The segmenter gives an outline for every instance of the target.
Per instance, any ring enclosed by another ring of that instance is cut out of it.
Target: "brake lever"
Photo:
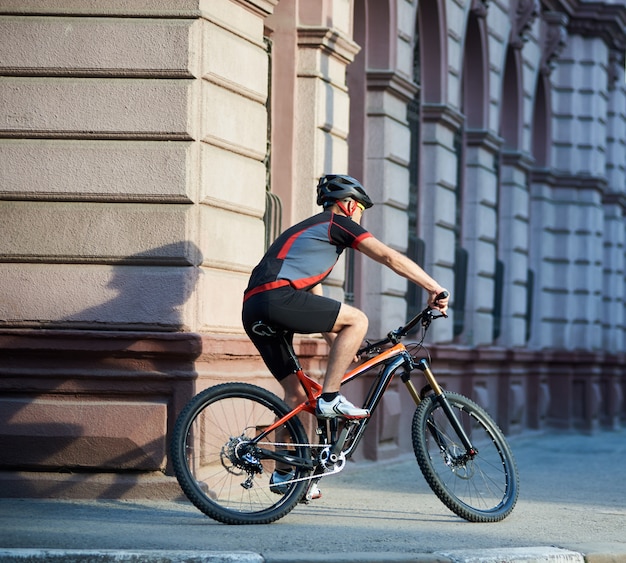
[[[438,309],[430,308],[424,314],[420,324],[421,324],[423,328],[427,329],[429,327],[433,320],[444,317],[445,319],[449,316],[443,312],[438,312]]]
[[[364,359],[370,359],[377,356],[381,351],[380,349],[376,347],[371,347],[373,348],[366,349],[359,354],[358,355],[359,359],[363,360]]]

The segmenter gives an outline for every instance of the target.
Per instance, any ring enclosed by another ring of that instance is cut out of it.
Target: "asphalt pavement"
[[[270,525],[227,526],[211,520],[186,501],[22,499],[0,499],[0,562],[45,562],[248,563],[411,563],[521,563],[566,562],[609,563],[626,562],[626,429],[587,435],[572,433],[527,434],[509,438],[520,470],[520,496],[514,512],[502,522],[487,524],[468,523],[451,513],[431,492],[412,456],[391,462],[348,462],[343,472],[320,481],[323,497],[306,505],[299,505],[283,519]]]

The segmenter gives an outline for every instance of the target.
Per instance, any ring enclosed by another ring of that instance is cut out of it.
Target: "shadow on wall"
[[[185,331],[190,330],[189,316],[185,315],[184,308],[196,289],[203,257],[198,247],[190,241],[182,241],[152,249],[125,258],[115,263],[106,277],[99,276],[96,282],[100,287],[90,289],[99,296],[107,296],[114,293],[110,298],[101,304],[78,311],[55,323],[63,327],[102,330],[154,330]],[[86,302],[91,295],[85,295]]]
[[[15,496],[10,489],[25,496],[73,496],[72,487],[80,498],[82,489],[91,498],[117,498],[136,487],[142,476],[163,477],[166,464],[167,439],[178,412],[194,393],[195,361],[201,350],[200,337],[190,331],[194,312],[189,306],[199,279],[202,254],[192,242],[184,241],[130,256],[113,265],[109,275],[102,282],[101,267],[96,295],[112,295],[105,301],[45,325],[56,330],[0,330],[0,452],[0,471],[29,471],[25,481],[0,483],[0,495]],[[81,296],[95,293],[93,287],[76,287]],[[80,283],[89,283],[93,276],[80,277]],[[91,493],[84,483],[91,483]]]

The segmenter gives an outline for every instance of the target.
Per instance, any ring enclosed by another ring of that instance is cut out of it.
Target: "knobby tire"
[[[478,452],[472,460],[465,455],[465,449],[435,395],[426,396],[415,411],[412,427],[413,448],[420,468],[428,484],[437,497],[455,514],[471,522],[497,522],[508,516],[515,506],[519,492],[519,477],[515,460],[505,437],[488,413],[478,405],[464,396],[447,391],[445,395],[453,411]]]
[[[245,443],[291,410],[284,402],[271,392],[257,386],[243,383],[225,383],[208,389],[195,396],[180,413],[173,432],[170,453],[175,475],[186,497],[203,513],[220,522],[228,524],[267,524],[282,518],[292,510],[306,492],[308,480],[297,481],[287,485],[284,494],[276,494],[270,490],[270,478],[275,468],[275,461],[259,455],[253,462],[242,460],[240,454],[245,448]],[[299,418],[293,417],[282,426],[278,437],[275,431],[263,439],[260,447],[276,451],[287,449],[290,454],[309,459],[311,454],[307,445],[308,439]],[[295,478],[306,477],[306,470],[295,468]],[[275,445],[271,442],[297,444],[294,446]]]

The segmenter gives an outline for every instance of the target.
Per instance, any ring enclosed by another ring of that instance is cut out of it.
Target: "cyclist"
[[[330,174],[321,177],[317,186],[317,204],[323,207],[323,211],[289,228],[278,237],[252,272],[244,297],[242,316],[244,328],[261,355],[267,367],[284,388],[286,404],[294,407],[307,399],[295,373],[295,368],[282,341],[267,330],[267,326],[288,331],[288,339],[292,340],[294,333],[322,333],[330,346],[327,368],[321,396],[317,401],[316,416],[323,418],[362,418],[370,415],[367,410],[355,406],[339,393],[341,379],[354,359],[368,329],[368,318],[359,309],[323,296],[321,283],[330,273],[345,248],[354,248],[426,290],[429,295],[429,305],[445,313],[449,299],[434,300],[445,289],[413,261],[382,243],[360,225],[363,212],[374,205],[359,181],[347,175]],[[274,475],[273,482],[277,482],[280,476]]]

